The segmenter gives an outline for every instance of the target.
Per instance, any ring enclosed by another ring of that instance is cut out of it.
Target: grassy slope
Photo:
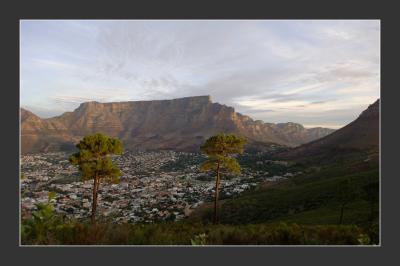
[[[221,212],[220,219],[222,223],[231,224],[290,222],[302,224],[334,224],[338,223],[340,212],[340,199],[338,196],[338,185],[342,180],[351,179],[354,183],[354,189],[360,189],[365,184],[379,180],[379,172],[378,167],[374,166],[360,167],[354,164],[350,167],[336,166],[331,165],[312,173],[307,173],[302,176],[269,188],[249,192],[235,199],[225,200],[221,203]],[[368,217],[370,211],[368,202],[362,199],[361,194],[345,208],[343,223],[350,224],[357,224],[362,225],[367,223]],[[202,219],[204,221],[209,221],[212,213],[212,209],[208,207],[199,210],[193,217]],[[377,211],[378,209],[378,204],[374,204]],[[348,173],[355,171],[354,175]]]

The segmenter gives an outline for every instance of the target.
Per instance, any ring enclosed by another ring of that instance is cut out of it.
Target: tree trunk
[[[343,215],[345,206],[345,204],[342,204],[341,208],[341,212],[339,222],[339,224],[342,224],[343,219]]]
[[[91,220],[92,224],[95,224],[95,219],[97,206],[97,202],[98,186],[99,181],[98,179],[98,175],[96,174],[94,179],[93,188],[92,203],[92,207]]]
[[[215,187],[215,193],[214,210],[214,224],[217,224],[218,220],[218,202],[219,192],[220,174],[220,165],[218,162],[217,169],[217,175]]]

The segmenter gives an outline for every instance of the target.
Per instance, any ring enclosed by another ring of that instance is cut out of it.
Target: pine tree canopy
[[[114,154],[122,154],[123,150],[122,144],[120,140],[108,137],[102,134],[95,134],[83,138],[76,146],[79,150],[78,152],[72,155],[69,159],[72,164],[79,165],[79,169],[82,179],[85,180],[93,179],[96,175],[100,178],[104,178],[112,182],[118,182],[121,173],[117,166],[114,165],[109,155]]]
[[[210,137],[201,147],[201,151],[210,157],[200,166],[203,171],[217,170],[219,164],[221,172],[230,172],[236,174],[240,174],[240,166],[235,158],[228,157],[234,154],[243,153],[244,149],[244,144],[246,143],[246,139],[242,137],[237,136],[233,134],[222,134],[224,133]]]
[[[244,144],[246,143],[246,139],[242,137],[237,136],[233,134],[226,134],[220,133],[222,134],[215,135],[206,140],[205,144],[201,145],[201,151],[208,155],[217,155],[226,156],[232,154],[242,153],[244,149]]]

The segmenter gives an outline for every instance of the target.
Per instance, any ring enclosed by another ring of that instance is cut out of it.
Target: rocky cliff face
[[[69,149],[85,135],[101,132],[110,136],[120,138],[127,149],[157,150],[155,149],[197,150],[207,137],[220,132],[233,133],[246,136],[251,140],[291,146],[296,146],[330,134],[334,130],[322,128],[306,129],[301,125],[293,123],[274,124],[255,121],[249,117],[235,112],[234,108],[211,102],[210,96],[198,96],[168,100],[120,102],[116,103],[106,103],[90,102],[82,103],[74,112],[67,112],[57,117],[46,119],[42,119],[27,110],[21,109],[21,135],[22,153]]]

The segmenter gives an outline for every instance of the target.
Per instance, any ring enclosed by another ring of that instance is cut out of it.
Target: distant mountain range
[[[370,159],[378,160],[379,154],[379,108],[380,102],[379,99],[364,110],[357,119],[344,127],[336,131],[331,134],[319,139],[289,150],[278,155],[286,159],[303,160],[327,159],[332,158],[338,155],[342,157],[350,154],[361,153],[369,154]]]
[[[212,102],[210,96],[198,96],[167,100],[118,102],[109,103],[89,102],[83,103],[72,112],[67,112],[57,117],[42,119],[31,112],[21,108],[21,153],[27,153],[69,150],[73,149],[75,144],[86,135],[99,132],[121,139],[127,149],[153,150],[162,149],[168,149],[188,151],[197,151],[206,138],[214,134],[222,132],[229,133],[235,133],[247,137],[251,143],[271,143],[293,147],[324,137],[333,132],[333,129],[323,128],[314,128],[306,129],[302,125],[294,123],[265,123],[259,120],[254,120],[248,116],[235,112],[234,108]]]

